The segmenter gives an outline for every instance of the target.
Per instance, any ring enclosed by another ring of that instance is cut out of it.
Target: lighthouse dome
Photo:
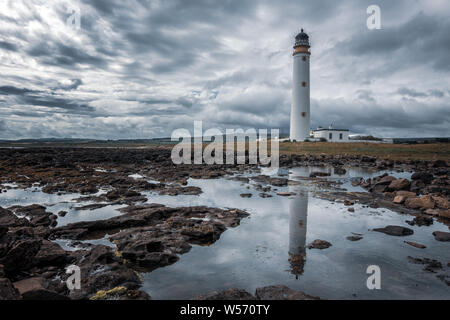
[[[310,46],[309,45],[309,37],[301,28],[301,32],[295,37],[295,46],[304,45]]]

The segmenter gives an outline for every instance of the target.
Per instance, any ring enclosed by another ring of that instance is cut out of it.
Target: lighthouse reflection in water
[[[291,273],[295,275],[296,279],[303,274],[305,262],[306,262],[306,243],[307,223],[308,201],[308,192],[296,190],[297,195],[291,197],[289,205],[289,212],[290,216],[289,223],[289,260],[291,269]]]

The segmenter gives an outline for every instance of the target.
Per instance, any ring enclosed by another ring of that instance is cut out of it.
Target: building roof
[[[321,128],[319,129],[313,130],[314,132],[323,131],[349,131],[349,129],[337,129],[331,128],[333,129],[325,128]]]
[[[305,45],[309,46],[309,37],[301,28],[301,32],[295,37],[295,46]]]

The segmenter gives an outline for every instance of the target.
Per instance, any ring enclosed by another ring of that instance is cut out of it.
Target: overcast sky
[[[351,131],[385,137],[450,136],[450,0],[376,0],[366,1],[306,0],[284,1],[262,0],[136,0],[132,1],[114,0],[55,1],[43,0],[0,0],[0,139],[56,137],[117,139],[122,138],[146,138],[168,136],[177,128],[193,129],[193,120],[204,120],[204,128],[278,128],[285,132],[289,130],[292,76],[292,48],[295,36],[303,27],[311,38],[311,127],[334,125]],[[381,7],[381,30],[369,30],[366,24],[367,16],[366,9],[371,3]],[[66,23],[75,14],[70,8],[80,7],[80,28]]]

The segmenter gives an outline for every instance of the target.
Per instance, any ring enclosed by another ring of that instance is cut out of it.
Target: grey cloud
[[[144,138],[170,135],[171,129],[191,126],[194,119],[204,119],[205,126],[270,128],[277,127],[288,133],[292,78],[292,38],[303,26],[311,34],[313,49],[311,69],[312,105],[312,126],[326,126],[331,122],[355,131],[384,135],[407,136],[418,130],[428,135],[448,135],[450,43],[450,17],[419,7],[419,2],[378,0],[382,10],[382,30],[369,31],[365,26],[367,0],[356,2],[328,0],[313,1],[193,0],[129,0],[81,0],[81,29],[77,34],[62,36],[60,31],[47,26],[43,16],[33,7],[38,1],[31,0],[25,4],[30,9],[16,18],[0,12],[0,53],[8,57],[0,66],[2,76],[0,117],[4,120],[0,137],[66,137]],[[68,15],[63,6],[57,5],[54,12],[63,23]],[[27,129],[15,130],[21,123],[27,122]],[[442,11],[449,10],[450,6],[444,3]]]
[[[12,86],[0,86],[0,95],[22,95],[33,92],[35,91],[29,89],[23,88],[19,88]]]
[[[16,45],[12,43],[4,41],[0,41],[0,48],[11,51],[16,51],[18,50]]]
[[[402,87],[397,90],[397,93],[403,96],[411,97],[414,98],[418,98],[431,97],[440,98],[444,97],[445,93],[443,91],[434,89],[435,90],[430,90],[427,92],[418,91],[413,89],[411,89],[404,87]]]
[[[422,65],[429,64],[437,71],[446,71],[450,70],[450,38],[447,31],[450,30],[450,20],[448,19],[433,17],[421,12],[403,24],[375,31],[367,30],[356,34],[352,37],[337,44],[333,50],[337,50],[349,54],[357,56],[374,57],[378,59],[384,59],[386,66],[386,72],[392,72],[404,68],[409,67],[413,64],[417,63]],[[370,64],[370,59],[366,61]]]

